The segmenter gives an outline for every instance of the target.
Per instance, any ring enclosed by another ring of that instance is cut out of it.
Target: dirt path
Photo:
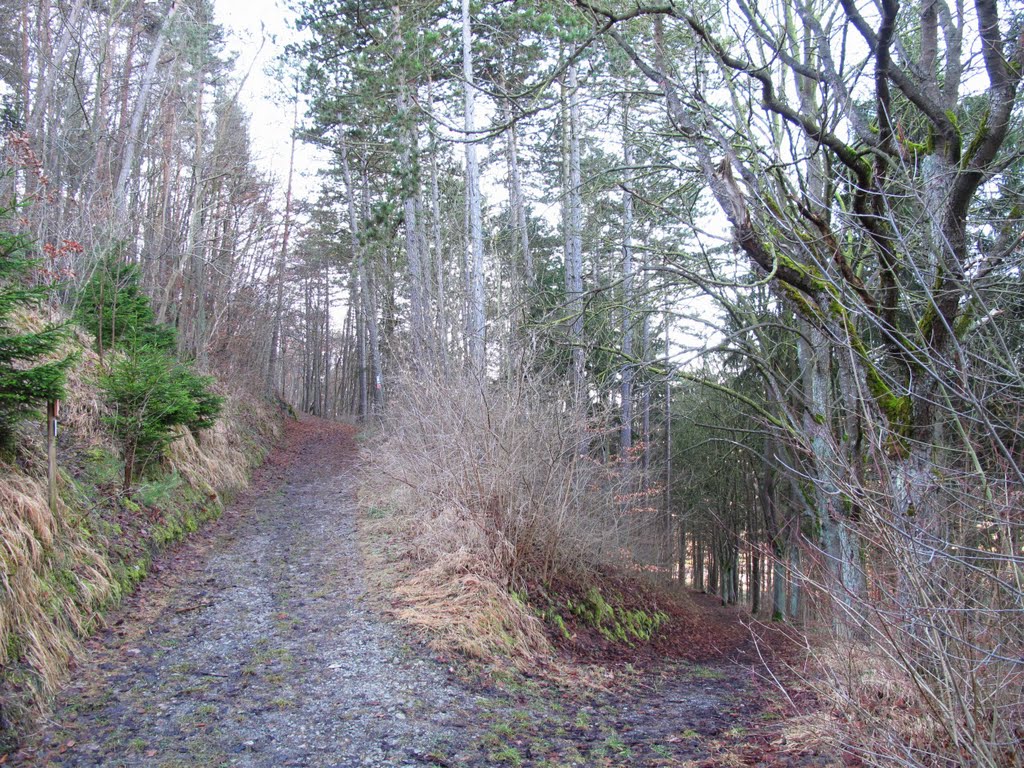
[[[212,532],[164,559],[159,572],[123,607],[110,629],[91,643],[47,727],[10,763],[61,766],[324,766],[525,765],[548,766],[736,765],[750,724],[761,716],[751,668],[736,663],[710,666],[674,665],[642,678],[632,693],[583,695],[554,689],[525,678],[506,679],[499,689],[438,658],[364,604],[365,586],[355,532],[354,435],[350,429],[312,419],[290,425],[286,442],[259,473],[251,491],[233,504]]]

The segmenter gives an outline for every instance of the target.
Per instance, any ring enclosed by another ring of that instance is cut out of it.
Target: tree
[[[462,0],[462,32],[464,99],[464,123],[466,163],[466,189],[469,224],[469,264],[467,293],[469,297],[469,308],[467,318],[467,337],[469,341],[471,369],[482,378],[486,372],[484,284],[484,261],[480,183],[475,140],[475,91],[473,63],[473,38],[470,11],[470,0]]]
[[[177,437],[175,428],[180,426],[195,431],[212,427],[220,411],[224,399],[210,391],[215,379],[196,374],[190,367],[176,360],[164,350],[152,346],[138,345],[112,363],[108,371],[100,376],[99,385],[112,410],[107,421],[114,435],[122,444],[124,461],[123,491],[130,491],[137,466],[144,467],[158,457],[163,449]]]
[[[33,414],[36,404],[63,398],[65,372],[73,360],[71,356],[60,356],[60,349],[67,335],[63,326],[47,325],[38,331],[18,331],[14,313],[20,309],[40,306],[49,294],[50,286],[43,283],[28,286],[25,281],[39,262],[29,257],[31,242],[26,236],[10,232],[6,227],[0,227],[0,451],[6,453],[12,450],[15,426],[22,420]],[[13,213],[11,207],[0,210],[0,223],[5,222]]]
[[[77,319],[96,336],[98,350],[107,347],[109,366],[100,376],[98,383],[112,412],[106,419],[116,438],[122,443],[124,463],[123,490],[130,490],[138,465],[143,468],[159,456],[164,448],[178,436],[176,428],[183,427],[195,432],[212,427],[220,413],[224,398],[213,391],[215,378],[198,374],[190,364],[178,359],[175,329],[157,322],[148,298],[141,292],[139,271],[135,264],[126,264],[117,253],[107,256],[86,287],[77,311]]]
[[[948,740],[981,764],[997,764],[1010,734],[1001,713],[1019,705],[1019,699],[1001,705],[1000,674],[1020,674],[1019,663],[995,660],[1004,644],[1017,645],[1020,636],[995,606],[1019,605],[1020,588],[1004,580],[1006,552],[1019,550],[1022,530],[1013,512],[989,493],[993,485],[1019,487],[1024,473],[1006,438],[1018,430],[978,395],[990,377],[1005,375],[1017,390],[1021,377],[1006,343],[987,336],[987,326],[1001,327],[1009,295],[993,287],[996,279],[1016,279],[1015,255],[1024,229],[1011,171],[1019,161],[1020,82],[1024,66],[1024,44],[1004,5],[990,0],[955,5],[881,3],[870,16],[846,0],[837,8],[811,0],[703,9],[653,3],[622,6],[576,1],[610,35],[657,90],[676,134],[677,146],[731,225],[730,240],[756,277],[793,311],[800,340],[801,400],[775,427],[797,457],[788,473],[806,488],[798,497],[812,520],[806,577],[828,586],[834,627],[842,633],[865,634],[920,694],[921,705],[939,713]],[[984,594],[985,600],[970,599],[975,619],[965,624],[957,607],[964,594]],[[927,760],[927,754],[894,739],[900,759]],[[988,530],[994,520],[1003,534],[983,544],[969,531]],[[994,221],[985,216],[993,202],[1011,215]],[[966,29],[978,30],[977,53],[967,45]],[[707,286],[715,277],[699,269],[691,275]],[[865,599],[868,582],[887,605]],[[962,554],[973,547],[980,561]],[[990,653],[983,665],[969,661]]]
[[[106,351],[118,345],[141,343],[169,354],[175,351],[175,334],[173,328],[158,323],[149,299],[142,291],[140,270],[136,264],[127,263],[120,252],[114,251],[102,258],[92,276],[81,293],[76,311],[76,320],[94,336],[98,353],[102,359]]]

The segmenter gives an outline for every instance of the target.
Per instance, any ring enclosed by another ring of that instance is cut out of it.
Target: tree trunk
[[[517,125],[512,119],[512,114],[507,102],[502,101],[502,120],[509,124],[505,132],[508,173],[510,211],[513,221],[513,225],[518,234],[518,241],[521,259],[522,281],[531,295],[535,288],[535,271],[530,244],[527,214],[518,159],[518,148]]]
[[[678,579],[682,586],[686,586],[687,546],[687,532],[686,527],[681,517],[678,523],[678,548],[677,557]]]
[[[74,0],[70,12],[63,25],[56,52],[51,57],[44,55],[40,56],[41,79],[34,104],[28,119],[29,133],[38,141],[42,141],[44,135],[45,117],[57,79],[72,42],[81,31],[78,27],[78,19],[85,0]],[[40,22],[45,25],[48,20],[41,17]],[[39,155],[46,154],[44,149]]]
[[[761,594],[761,563],[760,552],[756,545],[751,547],[750,556],[750,585],[751,613],[756,615],[760,612]]]
[[[203,342],[205,315],[205,273],[204,208],[206,201],[206,181],[205,177],[203,104],[205,72],[201,70],[197,73],[198,81],[196,100],[195,129],[192,169],[192,183],[190,211],[185,252],[189,261],[187,266],[191,277],[191,298],[193,311],[191,319],[192,327],[186,332],[179,332],[179,346],[187,356],[189,343],[193,345],[192,353],[199,355],[201,347],[206,348]]]
[[[277,260],[275,284],[274,320],[273,325],[268,368],[268,384],[272,389],[277,378],[276,373],[279,362],[279,348],[283,331],[283,297],[288,248],[291,229],[292,197],[298,122],[298,96],[296,93],[293,108],[293,122],[289,156],[289,163],[286,187],[285,207],[283,217],[281,242]],[[344,154],[344,143],[341,150]],[[351,184],[349,188],[351,195]]]
[[[705,591],[712,595],[718,589],[719,583],[719,577],[718,573],[719,569],[718,550],[713,541],[709,543],[706,555],[708,561],[707,574],[707,579]]]
[[[694,535],[694,554],[693,577],[693,588],[698,591],[703,592],[705,588],[705,574],[704,547],[703,540]]]
[[[624,459],[629,457],[632,445],[633,391],[634,364],[633,358],[633,248],[632,239],[634,222],[632,193],[631,189],[633,160],[632,143],[629,131],[628,94],[624,93],[622,99],[622,135],[624,160],[623,181],[623,270],[622,349],[623,364],[620,369],[621,383],[621,417],[620,452]]]
[[[564,128],[568,131],[569,147],[566,199],[568,206],[566,241],[566,284],[567,302],[571,318],[570,335],[572,362],[572,386],[578,404],[585,398],[585,357],[583,345],[584,320],[582,266],[582,193],[580,139],[582,128],[581,123],[576,63],[572,63],[567,67],[566,84],[568,92],[568,125]]]
[[[801,365],[804,384],[803,430],[810,443],[813,487],[810,494],[815,522],[820,531],[827,569],[836,587],[831,591],[848,609],[865,595],[866,583],[860,557],[860,542],[842,507],[842,495],[836,481],[844,471],[832,438],[830,397],[832,376],[829,347],[823,333],[806,322],[798,343],[798,356]],[[837,626],[847,617],[836,615]]]
[[[435,270],[434,276],[435,284],[434,290],[436,313],[436,333],[440,354],[447,360],[449,350],[448,348],[450,319],[448,313],[446,294],[446,250],[442,241],[442,222],[440,204],[439,177],[437,158],[440,151],[437,140],[436,132],[432,130],[430,134],[429,159],[430,173],[431,211],[431,230],[434,252],[433,262]],[[428,78],[427,85],[428,103],[433,104],[432,81]]]
[[[411,334],[414,365],[421,365],[426,351],[426,332],[424,312],[424,284],[420,234],[417,218],[417,201],[419,182],[416,164],[418,152],[414,113],[409,101],[409,88],[404,70],[404,41],[402,23],[402,4],[394,4],[392,10],[396,67],[398,71],[397,99],[400,145],[400,167],[402,190],[405,245],[409,277]]]
[[[788,580],[789,591],[788,600],[788,615],[791,620],[796,621],[800,620],[800,607],[802,602],[800,598],[801,586],[801,580],[800,549],[798,543],[791,543],[789,547]]]
[[[143,118],[147,110],[149,95],[152,88],[161,54],[170,26],[179,6],[177,0],[172,0],[169,10],[162,24],[156,41],[150,55],[125,141],[118,180],[115,190],[115,205],[119,227],[125,217],[130,179],[134,169]]]
[[[469,310],[467,321],[467,334],[471,367],[478,378],[482,380],[486,372],[485,345],[485,324],[482,216],[478,166],[475,139],[475,91],[472,52],[472,31],[470,13],[470,0],[462,0],[462,31],[464,98],[464,121],[466,168],[466,191],[468,203],[469,228],[468,235],[470,285],[468,286]]]

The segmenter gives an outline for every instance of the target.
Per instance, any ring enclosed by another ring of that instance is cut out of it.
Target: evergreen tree
[[[40,305],[49,291],[46,285],[30,286],[24,282],[36,263],[30,256],[30,242],[25,236],[9,232],[0,226],[0,450],[8,452],[13,448],[14,429],[17,423],[33,413],[35,406],[42,402],[63,397],[65,372],[72,357],[42,361],[54,357],[66,336],[61,326],[48,325],[39,332],[20,332],[16,327],[14,315],[16,309]],[[13,212],[8,206],[0,211],[0,221],[6,220]]]
[[[176,428],[183,425],[194,433],[213,426],[222,408],[223,398],[211,390],[215,378],[198,374],[191,364],[176,358],[177,338],[173,327],[157,322],[148,297],[142,290],[139,268],[114,253],[105,258],[83,290],[76,316],[80,323],[94,335],[99,351],[115,349],[122,354],[112,360],[107,371],[100,377],[99,384],[111,409],[107,422],[122,445],[124,453],[124,489],[129,490],[137,467],[144,467],[156,458],[177,437]]]
[[[163,449],[176,438],[175,427],[185,426],[194,431],[212,426],[220,412],[223,399],[209,390],[214,378],[197,375],[191,368],[157,347],[142,344],[125,356],[117,359],[100,379],[100,385],[112,409],[107,421],[124,449],[124,487],[126,492],[131,486],[137,464],[144,466],[159,456]]]
[[[102,357],[105,351],[127,340],[133,345],[141,342],[172,354],[176,345],[174,329],[169,326],[158,324],[149,299],[142,291],[140,270],[136,264],[125,262],[119,253],[112,252],[104,258],[82,291],[75,317],[95,338],[98,351]]]

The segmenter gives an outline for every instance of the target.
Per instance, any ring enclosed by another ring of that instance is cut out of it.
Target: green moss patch
[[[660,610],[652,612],[641,609],[624,608],[619,595],[616,606],[609,602],[596,587],[591,587],[586,593],[583,599],[575,601],[567,598],[565,604],[568,611],[585,624],[595,629],[607,640],[614,643],[622,643],[632,646],[638,641],[649,642],[656,631],[668,621],[668,615]]]
[[[584,589],[574,584],[548,585],[534,585],[528,590],[513,592],[514,598],[528,604],[536,615],[544,621],[553,642],[574,653],[579,652],[586,656],[602,655],[609,650],[614,657],[620,655],[616,650],[637,649],[663,636],[661,630],[669,624],[671,616],[659,608],[649,591],[637,584],[635,589],[629,589],[632,582],[612,579],[603,581],[600,587],[592,585]]]

